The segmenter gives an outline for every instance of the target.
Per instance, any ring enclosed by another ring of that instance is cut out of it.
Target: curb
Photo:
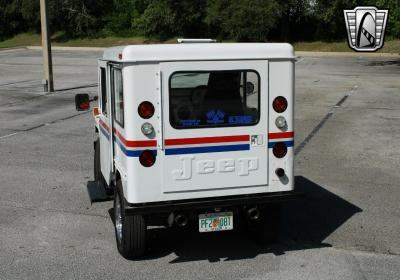
[[[0,52],[7,52],[12,51],[25,50],[28,48],[26,47],[13,47],[9,48],[0,48]]]

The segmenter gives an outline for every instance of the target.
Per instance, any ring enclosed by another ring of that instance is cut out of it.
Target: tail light
[[[79,109],[83,110],[87,110],[90,109],[90,104],[88,100],[87,102],[83,102],[79,104]]]
[[[288,104],[286,98],[282,96],[279,96],[275,98],[272,105],[273,105],[274,110],[279,113],[280,113],[284,112],[287,108]]]
[[[154,154],[151,150],[145,150],[140,154],[139,159],[140,163],[144,166],[146,167],[150,167],[155,163],[156,159],[155,155]]]
[[[138,113],[143,119],[147,119],[151,118],[154,114],[155,109],[152,103],[148,101],[145,101],[141,103],[138,108]]]
[[[287,147],[285,143],[283,142],[277,142],[273,147],[273,152],[274,156],[278,158],[282,158],[286,155],[287,151]]]
[[[79,111],[84,111],[89,110],[90,106],[90,101],[91,101],[88,94],[76,94],[75,97],[75,102],[76,110]]]

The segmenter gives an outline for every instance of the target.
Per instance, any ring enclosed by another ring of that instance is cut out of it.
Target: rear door
[[[163,183],[164,193],[173,192],[182,192],[206,190],[225,190],[223,189],[257,187],[268,184],[268,150],[267,146],[268,116],[268,60],[253,60],[251,61],[213,61],[191,62],[171,62],[161,63],[161,71],[163,119],[163,143],[162,147],[163,167]]]

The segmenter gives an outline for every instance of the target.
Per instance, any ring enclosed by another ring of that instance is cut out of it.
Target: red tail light
[[[140,154],[139,159],[140,163],[144,166],[147,167],[151,167],[155,162],[156,158],[154,154],[151,150],[145,150]]]
[[[279,96],[275,98],[272,105],[273,105],[274,110],[279,113],[280,113],[284,112],[287,108],[288,104],[286,98],[282,97],[283,96]]]
[[[79,104],[79,108],[82,110],[88,110],[90,108],[90,104],[89,101],[85,101]]]
[[[273,152],[274,156],[278,158],[282,158],[286,155],[287,151],[287,147],[285,143],[283,142],[277,142],[273,147]]]
[[[147,119],[151,118],[154,114],[155,109],[152,103],[147,101],[145,101],[141,103],[138,108],[138,113],[143,119]]]

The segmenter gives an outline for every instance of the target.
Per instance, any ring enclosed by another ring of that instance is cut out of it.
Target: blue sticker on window
[[[180,120],[180,124],[183,126],[198,126],[200,124],[200,120],[198,119],[190,119],[186,120]]]
[[[214,124],[219,124],[224,123],[224,118],[225,114],[223,111],[219,110],[211,110],[206,114],[207,118],[207,123]]]
[[[246,115],[242,116],[230,116],[228,119],[229,124],[249,124],[253,123],[253,116],[249,115]]]

